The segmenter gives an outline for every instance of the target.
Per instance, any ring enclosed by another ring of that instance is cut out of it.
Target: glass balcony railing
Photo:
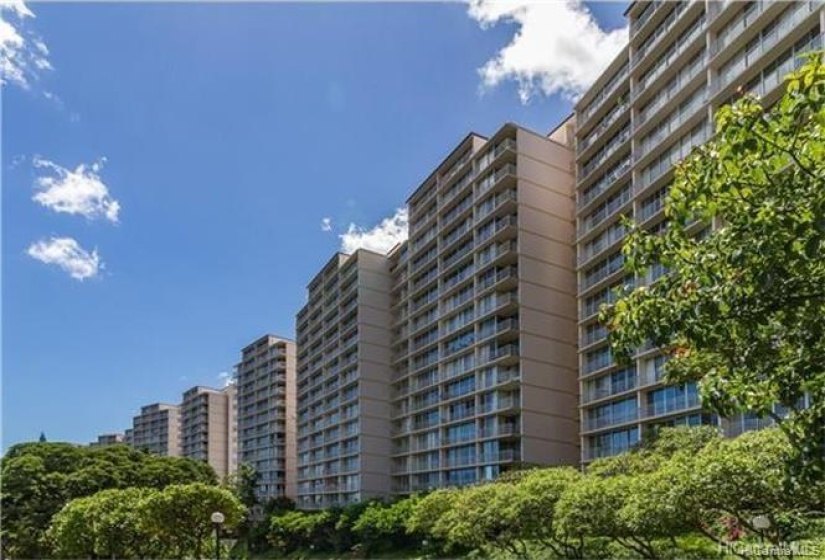
[[[624,424],[638,420],[638,411],[630,411],[626,413],[617,415],[608,415],[589,418],[585,418],[584,425],[585,430],[592,430],[605,428]]]
[[[633,90],[632,95],[633,100],[637,99],[646,89],[660,77],[667,69],[672,67],[674,61],[687,50],[700,35],[703,34],[706,28],[706,19],[704,14],[694,22],[689,30],[682,34],[672,43],[667,52],[658,59],[655,65],[640,78]]]
[[[775,26],[770,26],[761,32],[757,43],[752,46],[749,43],[747,52],[743,49],[721,68],[719,73],[712,83],[712,93],[715,94],[736,80],[744,70],[755,65],[762,56],[788,35],[805,19],[822,6],[822,0],[816,0],[807,2],[788,3],[788,7],[779,18]]]
[[[629,67],[626,62],[609,81],[605,84],[594,98],[580,113],[581,123],[586,122],[602,105],[606,99],[610,97],[627,78],[629,73]]]

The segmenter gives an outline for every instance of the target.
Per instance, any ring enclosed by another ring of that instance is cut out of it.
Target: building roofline
[[[629,62],[628,48],[629,50],[629,39],[622,48],[611,61],[600,73],[598,77],[575,103],[574,107],[576,111],[580,110],[583,106],[591,102],[596,92],[608,81],[612,78],[616,70],[621,67],[622,63]]]
[[[242,353],[257,346],[261,342],[273,338],[279,341],[295,343],[294,339],[292,339],[271,333],[267,333],[258,337],[252,342],[243,347],[241,351]],[[242,364],[242,360],[241,363],[237,364],[236,367]]]
[[[435,165],[430,173],[426,176],[406,199],[407,204],[424,188],[426,184],[430,182],[440,169],[452,158],[453,158],[460,149],[466,146],[467,142],[476,137],[486,141],[488,138],[475,132],[471,131],[462,138],[445,157],[442,158],[439,163]]]
[[[553,142],[560,143],[550,137],[555,133],[560,130],[565,126],[573,119],[574,119],[576,114],[575,111],[571,111],[571,112],[544,136]]]

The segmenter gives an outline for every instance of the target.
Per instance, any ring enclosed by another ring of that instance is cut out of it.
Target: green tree
[[[145,529],[157,537],[176,558],[191,557],[202,558],[208,546],[214,529],[211,519],[212,512],[221,512],[225,518],[223,529],[232,530],[242,519],[246,507],[229,491],[224,488],[199,483],[183,485],[170,485],[159,492],[150,494],[142,504],[141,516]]]
[[[39,442],[13,445],[0,462],[0,476],[3,482],[0,492],[0,505],[3,513],[2,534],[3,552],[6,557],[40,558],[49,556],[48,543],[42,538],[53,516],[72,499],[91,495],[105,489],[135,487],[164,488],[167,484],[198,482],[215,484],[216,478],[213,470],[205,463],[189,459],[153,456],[122,445],[99,447],[84,447],[66,443]]]
[[[227,476],[226,485],[248,509],[252,509],[258,502],[256,491],[260,476],[253,466],[247,463],[241,463],[238,467],[237,471]]]
[[[449,528],[442,520],[446,513],[450,511],[462,491],[454,488],[447,488],[432,491],[415,504],[406,524],[407,532],[412,533],[426,535],[432,540],[431,547],[436,548],[443,548],[448,542],[447,535]]]
[[[822,515],[825,503],[825,479],[802,488],[788,489],[787,479],[790,475],[786,466],[793,450],[785,434],[776,428],[746,433],[734,439],[713,441],[697,455],[691,466],[691,471],[681,475],[688,480],[683,498],[677,501],[681,511],[699,519],[699,529],[713,538],[712,530],[721,517],[732,518],[739,527],[777,544],[792,540],[798,527],[806,524],[806,520],[815,515]],[[770,529],[764,530],[753,526],[752,519],[757,516],[767,516],[771,522]]]
[[[588,539],[607,539],[630,551],[638,554],[645,558],[657,558],[658,554],[655,548],[650,535],[636,533],[627,525],[619,514],[633,491],[637,488],[634,484],[634,477],[627,475],[618,475],[605,478],[593,475],[584,478],[567,489],[558,501],[555,513],[558,534],[568,538],[583,540]]]
[[[417,547],[425,536],[417,533],[407,533],[406,525],[420,497],[413,497],[401,499],[389,504],[378,501],[372,502],[361,514],[352,526],[352,530],[362,548],[362,552],[369,555],[379,552],[412,548]]]
[[[582,476],[577,470],[570,468],[547,468],[527,471],[508,491],[509,498],[503,509],[503,516],[507,521],[510,533],[516,538],[523,541],[525,551],[529,542],[550,550],[555,556],[569,558],[583,558],[586,552],[584,539],[579,534],[574,537],[563,532],[556,523],[556,506],[563,493],[581,480]]]
[[[270,519],[270,527],[269,540],[273,547],[284,555],[299,549],[308,549],[314,545],[317,550],[330,549],[329,539],[331,531],[334,530],[335,518],[329,511],[315,512],[290,511],[274,516]]]
[[[628,358],[647,341],[666,349],[671,358],[665,369],[668,382],[698,381],[704,403],[725,417],[744,410],[774,418],[786,433],[794,451],[789,457],[800,487],[825,477],[825,321],[825,159],[825,68],[817,54],[788,80],[787,91],[775,106],[766,110],[758,99],[748,96],[718,111],[715,137],[692,153],[677,169],[664,206],[668,226],[663,233],[651,234],[632,224],[623,249],[627,271],[642,275],[654,264],[662,264],[670,271],[650,284],[630,290],[601,316],[611,330],[610,340],[619,358]],[[719,225],[706,236],[696,236],[696,223]]]
[[[442,514],[437,525],[449,544],[454,547],[487,551],[501,551],[523,556],[527,554],[523,542],[516,533],[510,532],[512,519],[505,513],[512,513],[513,509],[509,506],[514,494],[512,483],[488,483],[466,488],[458,492],[449,509]]]
[[[100,557],[105,558],[137,558],[166,556],[166,552],[152,533],[148,531],[141,519],[143,503],[155,490],[137,488],[105,490],[94,495],[73,500],[64,506],[53,518],[47,536],[57,557],[72,558]]]

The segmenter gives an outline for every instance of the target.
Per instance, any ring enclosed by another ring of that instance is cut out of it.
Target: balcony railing
[[[740,76],[745,69],[753,66],[763,55],[786,37],[805,19],[822,6],[821,0],[816,0],[808,2],[788,3],[787,13],[783,13],[781,21],[771,30],[771,34],[767,36],[760,34],[759,44],[751,51],[744,54],[739,62],[725,70],[724,74],[719,74],[712,83],[712,93],[716,94]]]
[[[615,426],[638,420],[638,411],[633,411],[619,415],[609,415],[597,417],[586,418],[584,422],[584,426],[586,430],[592,430]]]
[[[701,405],[701,400],[698,394],[694,393],[686,393],[684,397],[668,399],[650,404],[646,405],[643,409],[643,413],[644,417],[653,417],[682,411],[697,407]]]

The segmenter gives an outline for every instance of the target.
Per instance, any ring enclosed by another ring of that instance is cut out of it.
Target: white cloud
[[[81,163],[73,172],[50,161],[35,156],[33,162],[35,167],[47,170],[51,173],[37,178],[35,184],[39,191],[33,197],[34,201],[57,212],[82,215],[89,219],[103,217],[113,223],[117,222],[120,209],[120,203],[110,196],[108,188],[102,181],[99,175],[105,157],[89,166]]]
[[[520,99],[525,103],[538,92],[548,95],[560,93],[571,99],[576,99],[591,85],[627,42],[629,33],[626,27],[608,32],[602,29],[581,0],[564,0],[537,2],[533,0],[470,0],[469,15],[485,29],[500,22],[515,22],[519,28],[509,45],[503,48],[479,70],[485,87],[493,87],[507,80],[514,80],[518,83]]]
[[[43,239],[31,245],[27,251],[29,256],[46,264],[54,264],[66,272],[73,278],[81,281],[86,279],[96,277],[103,266],[96,249],[90,253],[81,247],[77,241],[72,238],[61,238],[53,237],[47,241]]]
[[[218,378],[222,384],[222,387],[227,387],[235,383],[235,380],[230,373],[226,372],[221,372],[218,374]]]
[[[48,59],[49,51],[42,39],[33,32],[27,29],[25,25],[25,18],[35,18],[33,13],[22,0],[0,0],[0,86],[12,83],[25,89],[30,89],[32,79],[36,79],[41,71],[50,70],[52,67]]]
[[[406,206],[397,209],[393,216],[386,218],[373,228],[365,229],[352,223],[348,227],[346,233],[340,235],[341,241],[341,252],[350,253],[362,248],[382,253],[387,253],[397,244],[406,240],[408,236],[408,214]]]
[[[326,217],[322,219],[321,224],[321,230],[325,232],[328,232],[332,230],[332,223],[331,218],[327,217]]]

